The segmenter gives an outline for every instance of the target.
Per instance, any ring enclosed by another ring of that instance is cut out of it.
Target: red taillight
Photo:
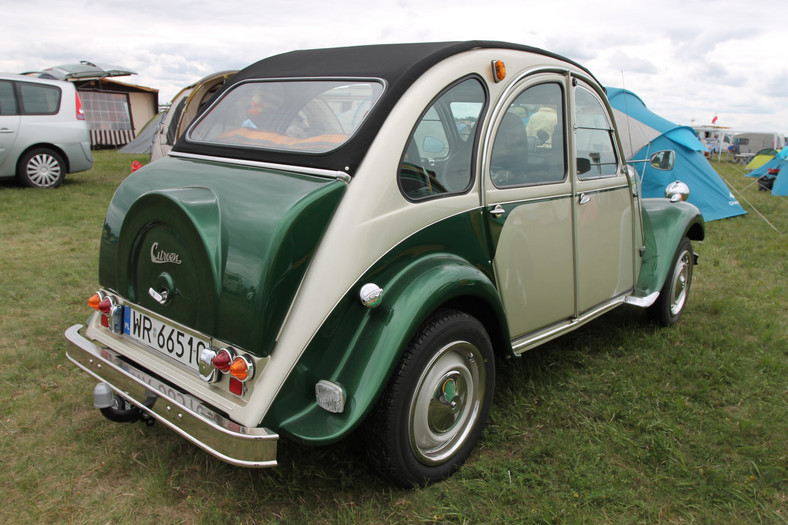
[[[768,174],[771,175],[778,175],[780,170],[779,168],[770,168],[772,169],[768,169]]]
[[[79,120],[85,120],[85,116],[81,102],[78,93],[75,93],[76,111],[76,118]]]
[[[113,301],[108,297],[104,297],[100,302],[98,306],[98,310],[102,313],[108,315],[111,311],[112,307],[114,306]]]
[[[233,356],[227,348],[223,348],[215,355],[212,361],[214,367],[224,373],[229,372],[233,358]]]

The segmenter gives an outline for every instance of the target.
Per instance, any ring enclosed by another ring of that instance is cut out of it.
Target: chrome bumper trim
[[[278,435],[266,429],[241,426],[221,415],[190,394],[170,384],[162,381],[120,359],[119,354],[108,348],[99,347],[78,332],[84,325],[74,325],[65,332],[65,337],[76,347],[66,353],[67,358],[80,368],[100,381],[108,383],[115,392],[182,436],[216,457],[231,464],[246,467],[273,467],[277,465],[276,454]]]
[[[657,291],[644,297],[628,296],[626,299],[626,303],[639,307],[644,308],[648,307],[655,303],[661,292]]]

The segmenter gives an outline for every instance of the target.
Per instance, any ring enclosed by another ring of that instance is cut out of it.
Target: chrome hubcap
[[[485,372],[483,359],[477,348],[468,342],[456,341],[442,348],[431,360],[420,377],[411,403],[409,417],[411,448],[419,460],[426,464],[440,464],[450,458],[462,445],[478,419],[485,390]]]
[[[61,169],[59,164],[55,158],[46,154],[40,154],[33,157],[27,164],[27,174],[31,182],[38,186],[49,186],[55,183],[59,178],[61,173]]]
[[[671,315],[676,316],[681,312],[687,299],[687,289],[691,275],[692,256],[688,251],[684,251],[677,260],[673,275],[673,279],[671,283],[670,294],[670,309]]]

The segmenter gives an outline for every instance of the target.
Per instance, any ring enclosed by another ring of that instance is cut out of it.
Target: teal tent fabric
[[[776,155],[774,160],[780,160],[774,164],[771,169],[777,170],[776,178],[773,184],[772,191],[772,195],[788,196],[788,145]]]
[[[746,213],[705,157],[706,148],[697,138],[691,128],[677,125],[650,111],[639,97],[630,91],[617,88],[606,88],[627,158],[641,176],[641,192],[644,197],[664,197],[665,186],[679,179],[690,187],[689,202],[697,206],[706,221],[710,221],[740,215]],[[648,160],[654,152],[671,149],[676,155],[673,169],[668,171],[659,170],[651,166]]]

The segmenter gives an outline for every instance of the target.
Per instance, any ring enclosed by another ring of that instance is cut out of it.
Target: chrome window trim
[[[338,180],[348,183],[351,179],[350,175],[342,171],[282,164],[269,163],[260,161],[254,161],[238,159],[226,157],[212,156],[171,151],[167,156],[195,160],[199,160],[250,167],[269,169],[301,174],[313,175],[318,177]]]

